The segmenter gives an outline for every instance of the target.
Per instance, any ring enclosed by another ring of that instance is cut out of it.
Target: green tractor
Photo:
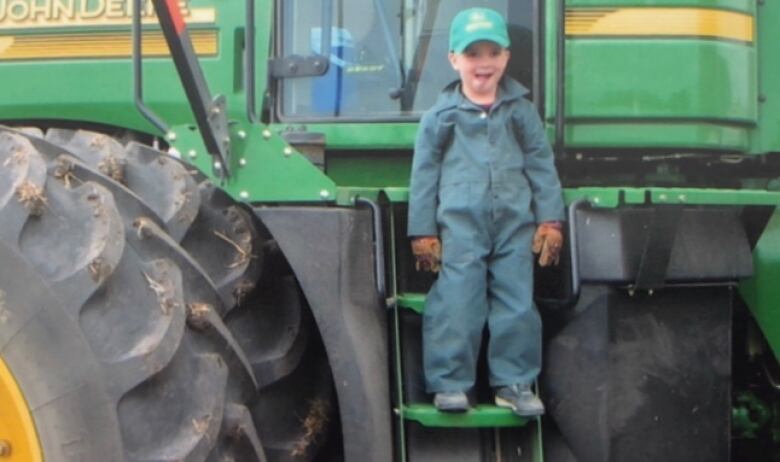
[[[760,0],[170,0],[0,0],[0,461],[553,461],[780,461],[780,448],[780,84],[780,3]],[[524,419],[492,404],[483,361],[472,395],[476,407],[465,414],[438,413],[422,385],[420,318],[433,276],[416,271],[405,230],[411,157],[419,118],[454,75],[446,61],[449,22],[458,11],[471,6],[493,7],[509,19],[512,59],[507,72],[530,89],[554,147],[568,210],[561,266],[535,269],[536,302],[544,321],[544,367],[537,386],[548,410],[543,418]]]

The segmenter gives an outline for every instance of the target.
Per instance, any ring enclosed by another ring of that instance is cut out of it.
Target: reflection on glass
[[[513,55],[508,72],[531,89],[532,35],[531,0],[333,0],[330,60],[330,67],[325,75],[314,77],[287,78],[280,81],[282,98],[278,109],[282,120],[342,119],[357,120],[365,119],[376,120],[418,117],[435,102],[437,95],[443,87],[457,77],[447,61],[449,25],[456,12],[468,7],[483,6],[498,10],[508,18]],[[282,56],[298,55],[308,56],[322,51],[322,0],[282,0],[282,21],[280,35]]]

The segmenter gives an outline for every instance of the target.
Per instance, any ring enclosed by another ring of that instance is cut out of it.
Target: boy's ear
[[[454,52],[449,52],[448,57],[449,60],[453,69],[456,71],[458,70],[457,60],[457,56]]]

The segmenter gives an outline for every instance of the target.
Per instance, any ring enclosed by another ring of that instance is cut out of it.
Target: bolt
[[[11,455],[11,452],[12,448],[10,443],[6,440],[0,440],[0,457],[7,457]]]
[[[684,194],[680,194],[678,197],[678,200],[681,202],[686,202],[687,198],[688,197]]]
[[[654,292],[653,289],[649,289],[648,291],[648,295],[651,296],[655,293]]]
[[[166,138],[170,141],[175,141],[177,137],[175,132],[171,131],[170,131],[166,134]]]
[[[659,196],[659,200],[663,202],[667,201],[667,197],[668,198],[666,194],[660,194]]]
[[[593,201],[595,204],[599,204],[600,202],[600,198],[598,197],[594,197]]]
[[[217,115],[221,113],[221,109],[217,106],[216,106],[211,109],[212,114]]]
[[[271,131],[267,129],[264,129],[262,133],[262,135],[265,139],[269,139],[272,135]]]
[[[239,158],[239,165],[242,166],[242,167],[246,165],[246,160],[245,158],[241,158],[240,160]]]
[[[766,102],[767,100],[767,98],[765,94],[759,94],[758,99],[759,102],[762,103]]]
[[[197,157],[197,152],[193,149],[192,149],[188,151],[188,154],[189,158],[194,159]]]
[[[222,166],[220,162],[219,161],[215,161],[213,165],[213,168],[216,170],[221,170]]]
[[[247,133],[243,130],[239,130],[237,133],[238,138],[240,139],[244,139],[247,137]]]
[[[320,197],[323,199],[327,199],[330,195],[329,191],[324,189],[320,191]]]
[[[285,147],[283,152],[285,156],[289,156],[292,155],[293,151],[291,147],[287,146],[289,147]]]
[[[241,191],[239,194],[240,198],[243,199],[248,199],[249,197],[249,193],[246,191]]]

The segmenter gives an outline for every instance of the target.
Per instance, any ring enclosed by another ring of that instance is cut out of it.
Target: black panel
[[[664,283],[683,283],[735,281],[752,275],[752,258],[748,239],[740,217],[740,208],[684,208],[679,211],[679,223],[669,227],[666,220],[657,218],[659,208],[643,207],[639,208],[605,209],[583,209],[576,212],[577,221],[580,277],[583,282],[611,282],[633,284],[637,279],[643,264],[643,256],[668,251],[663,247],[673,241],[668,261],[664,258],[644,258],[644,264],[663,264],[666,268],[650,268],[641,270],[644,274],[661,272],[665,274]],[[668,241],[663,240],[663,232],[668,233]]]

